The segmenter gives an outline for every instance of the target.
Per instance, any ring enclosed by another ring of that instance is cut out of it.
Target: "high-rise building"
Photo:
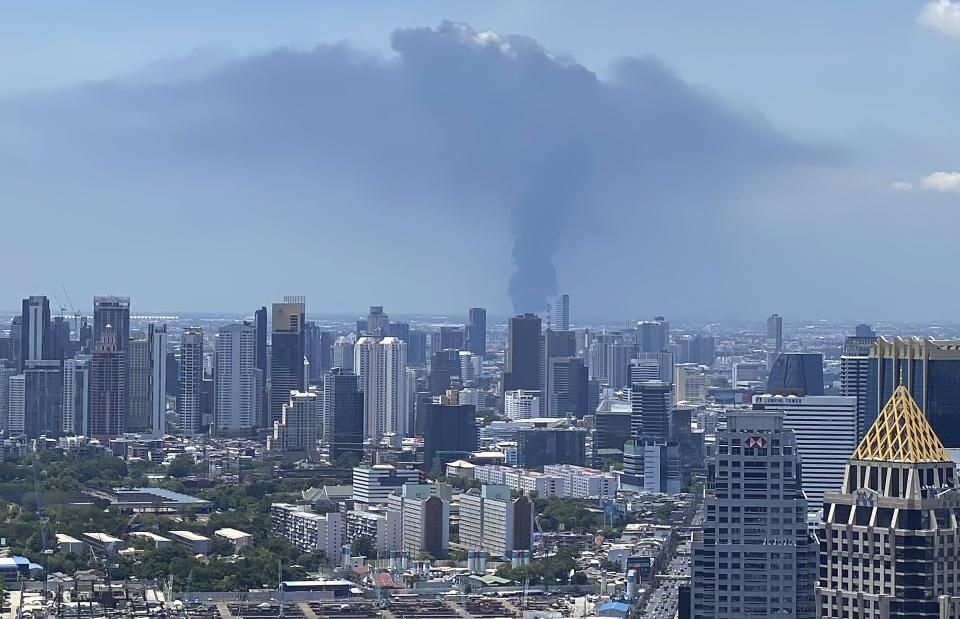
[[[517,420],[541,417],[543,410],[541,407],[542,392],[538,390],[512,390],[504,392],[504,413],[510,419]]]
[[[530,469],[551,464],[571,464],[583,466],[585,462],[585,445],[586,431],[581,428],[531,427],[522,427],[517,432],[518,449],[517,447],[518,467]]]
[[[350,336],[340,336],[335,341],[333,347],[333,366],[341,368],[341,370],[345,370],[354,371],[354,352],[355,340]]]
[[[840,396],[782,396],[758,395],[753,397],[753,409],[758,410],[775,410],[784,412],[784,427],[794,432],[803,467],[803,489],[807,497],[809,512],[821,512],[823,493],[837,490],[841,484],[847,459],[857,445],[856,428],[856,398]]]
[[[94,346],[99,342],[105,329],[106,325],[110,325],[115,335],[117,350],[126,354],[128,349],[130,324],[130,297],[110,296],[94,296],[94,314],[93,337]]]
[[[582,418],[590,412],[588,406],[588,372],[582,358],[568,357],[549,357],[546,364],[547,370],[546,385],[548,416],[553,417],[563,417],[570,415],[576,418]]]
[[[782,317],[777,314],[773,314],[766,319],[766,336],[765,341],[767,351],[773,352],[777,352],[783,349]]]
[[[434,334],[438,336],[438,346],[433,347],[434,353],[440,350],[462,350],[466,349],[466,332],[464,326],[441,326],[439,332]]]
[[[869,383],[869,352],[877,338],[866,336],[850,336],[846,338],[840,362],[840,389],[841,395],[857,398],[857,434],[858,440],[864,435],[868,426],[866,422],[868,416],[866,412],[868,387]]]
[[[25,381],[24,430],[27,438],[35,438],[43,434],[53,439],[63,434],[63,377],[59,360],[25,360],[23,373]]]
[[[22,436],[25,432],[25,415],[26,391],[25,376],[21,374],[9,376],[7,397],[8,397],[7,417],[4,424],[8,436]]]
[[[124,423],[124,432],[151,432],[153,428],[151,413],[152,395],[151,389],[152,373],[151,343],[146,333],[140,330],[131,330],[127,356],[127,411]]]
[[[385,337],[389,335],[390,331],[390,323],[388,315],[384,311],[383,306],[370,306],[368,315],[366,321],[366,327],[363,333],[367,335],[379,337]]]
[[[380,464],[369,467],[355,467],[352,474],[353,496],[354,501],[366,505],[387,503],[389,496],[406,484],[419,484],[420,476],[419,471],[412,469],[398,469],[392,465],[386,464]]]
[[[70,335],[71,331],[69,322],[65,320],[64,316],[56,316],[50,324],[50,332],[48,352],[45,358],[56,360],[61,362],[65,359],[71,357],[79,351],[79,347],[77,342],[71,340]]]
[[[7,431],[7,427],[9,416],[9,398],[10,378],[19,375],[19,369],[15,367],[8,367],[0,363],[0,431]],[[8,437],[11,434],[7,432]]]
[[[593,335],[588,352],[589,378],[615,389],[620,389],[629,385],[628,370],[630,360],[637,357],[637,347],[628,341],[622,333],[602,333]],[[672,380],[672,362],[671,360],[670,380]]]
[[[103,441],[122,435],[124,430],[123,426],[126,407],[126,352],[119,348],[119,333],[114,332],[111,323],[105,323],[99,338],[95,343],[90,364],[90,390],[88,430],[90,436]]]
[[[669,436],[669,427],[670,413],[672,409],[670,384],[662,381],[647,381],[633,384],[631,388],[631,438],[637,439],[664,440]]]
[[[397,338],[388,337],[380,339],[372,337],[361,337],[355,345],[354,370],[359,377],[360,387],[363,394],[365,413],[364,435],[368,438],[380,438],[386,433],[394,433],[400,436],[408,436],[412,429],[410,425],[406,373],[406,344]]]
[[[652,321],[639,321],[637,324],[637,344],[641,353],[654,353],[668,350],[670,341],[669,336],[669,323],[665,320],[663,316],[658,316]]]
[[[888,340],[880,337],[870,351],[868,374],[869,387],[866,399],[866,416],[863,427],[869,427],[875,419],[881,407],[891,396],[897,385],[904,385],[921,408],[934,431],[947,448],[960,447],[960,390],[957,386],[960,381],[960,340],[922,340],[918,338]]]
[[[460,544],[470,550],[484,550],[494,557],[512,557],[512,550],[532,550],[534,509],[532,501],[524,495],[513,500],[509,486],[484,484],[479,491],[475,490],[460,494],[460,523],[459,528]]]
[[[707,394],[707,379],[705,374],[699,366],[691,363],[692,364],[677,364],[675,367],[674,388],[675,392],[675,402],[705,403]]]
[[[22,357],[22,337],[23,325],[22,316],[18,315],[12,317],[10,325],[10,331],[8,347],[10,350],[9,359],[14,367],[21,370]]]
[[[466,347],[469,352],[484,357],[486,353],[486,308],[475,307],[468,310],[468,323],[466,329]]]
[[[76,435],[87,436],[89,431],[90,393],[91,386],[90,377],[91,355],[78,355],[74,358],[64,360],[63,369],[63,432],[68,435]]]
[[[823,360],[823,355],[819,353],[780,353],[770,369],[767,385],[767,392],[775,394],[813,395],[815,396],[824,395]]]
[[[331,460],[335,460],[349,452],[361,458],[363,454],[364,428],[364,417],[363,394],[360,388],[359,377],[348,370],[334,367],[324,376],[323,405],[323,432],[325,441],[329,447]]]
[[[807,504],[801,489],[801,465],[794,433],[784,428],[782,412],[729,412],[727,416],[727,427],[716,434],[716,454],[709,465],[702,537],[693,542],[693,573],[692,582],[693,616],[700,618],[788,617],[810,619],[815,616],[813,586],[816,575],[816,548],[807,529]]]
[[[150,407],[151,431],[153,436],[160,436],[165,432],[166,424],[167,367],[166,361],[167,349],[167,330],[166,325],[158,325],[151,322],[148,326],[148,338],[150,342],[151,372],[151,396]]]
[[[631,384],[649,381],[662,381],[667,382],[661,374],[661,364],[656,358],[640,358],[638,359],[632,359],[628,368],[628,379]]]
[[[181,337],[179,368],[179,393],[177,399],[177,411],[179,419],[179,425],[181,433],[187,436],[192,436],[200,430],[202,418],[201,407],[201,394],[203,386],[203,333],[201,327],[190,327],[185,329]]]
[[[267,353],[268,315],[266,306],[263,306],[255,311],[254,320],[256,331],[256,368],[262,371],[266,377],[267,373]]]
[[[408,342],[408,365],[423,366],[427,361],[427,334],[419,330],[411,330],[409,334]]]
[[[537,390],[541,388],[541,320],[537,315],[529,313],[513,317],[508,320],[508,327],[506,360],[503,376],[503,391],[516,389]]]
[[[679,363],[691,363],[712,366],[716,360],[715,339],[713,336],[700,335],[686,335],[681,337],[677,343],[678,347]]]
[[[554,300],[552,316],[552,327],[559,331],[568,331],[570,328],[570,318],[569,295],[563,293]]]
[[[426,471],[436,470],[444,471],[446,463],[457,459],[461,459],[468,454],[477,450],[479,446],[475,407],[470,405],[459,405],[456,391],[448,394],[445,399],[453,403],[440,403],[434,402],[425,407],[424,442],[424,457],[423,466]]]
[[[848,461],[841,488],[824,496],[824,520],[820,528],[820,579],[816,589],[817,617],[908,618],[917,617],[950,618],[960,616],[960,581],[956,559],[960,551],[957,496],[960,492],[955,465],[905,385],[897,387]]]
[[[875,340],[877,336],[871,325],[860,323],[855,328],[855,337],[864,338],[868,338],[872,340]]]
[[[401,494],[388,497],[390,509],[401,513],[402,523],[402,548],[415,557],[425,552],[436,558],[447,558],[449,541],[450,503],[438,495],[436,486],[425,484],[406,484],[401,487]]]
[[[319,326],[314,321],[305,321],[304,328],[305,358],[310,368],[309,383],[316,385],[322,385],[323,377],[324,353],[322,345],[323,333]]]
[[[267,451],[313,451],[317,449],[320,436],[320,415],[318,395],[314,390],[309,392],[295,392],[291,393],[287,404],[283,406],[281,419],[274,422],[272,435],[268,436]]]
[[[215,425],[218,431],[234,432],[251,430],[257,426],[257,400],[258,380],[256,364],[256,347],[257,327],[247,322],[221,327],[215,337],[216,367],[215,377],[216,385]]]
[[[305,305],[301,300],[292,302],[274,303],[272,307],[272,327],[270,353],[270,403],[267,422],[269,427],[273,428],[273,422],[279,420],[282,413],[283,406],[289,403],[290,393],[294,391],[302,391],[306,388],[305,379],[304,357],[305,353],[304,324]]]
[[[50,323],[50,315],[49,302],[46,296],[36,295],[22,300],[21,329],[20,365],[21,371],[25,366],[25,361],[36,361],[53,358],[51,354],[52,338]]]

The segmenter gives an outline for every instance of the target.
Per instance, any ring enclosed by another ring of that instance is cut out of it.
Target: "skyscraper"
[[[151,322],[148,326],[148,336],[150,343],[151,369],[151,382],[150,421],[152,436],[160,436],[165,432],[166,424],[167,366],[166,360],[167,348],[167,330],[166,325],[157,325]]]
[[[128,406],[124,424],[124,432],[151,432],[153,428],[152,419],[152,393],[151,389],[152,373],[151,343],[146,333],[140,330],[131,330],[127,358],[127,378]]]
[[[508,325],[506,362],[503,374],[503,390],[525,389],[530,390],[539,390],[541,386],[541,320],[537,315],[529,313],[509,318]]]
[[[20,369],[24,369],[26,361],[37,361],[51,358],[50,351],[52,344],[52,336],[50,326],[50,311],[48,298],[39,294],[23,299],[20,329],[21,346]]]
[[[809,512],[819,512],[822,508],[822,498],[825,492],[835,491],[841,486],[845,463],[856,445],[856,398],[839,396],[786,396],[756,395],[753,399],[753,409],[758,410],[775,410],[784,412],[784,427],[794,432],[803,467],[803,489],[808,500]]]
[[[359,460],[363,454],[364,428],[364,397],[360,388],[359,377],[347,370],[335,366],[324,376],[323,407],[323,434],[330,451],[330,458],[333,462],[346,453],[354,453]]]
[[[779,353],[769,373],[767,387],[768,392],[776,394],[788,393],[798,395],[824,395],[823,362],[823,355],[819,353]]]
[[[782,412],[728,412],[727,427],[716,434],[716,455],[709,466],[702,538],[693,542],[693,575],[692,582],[693,616],[700,618],[788,617],[810,619],[815,616],[813,586],[816,575],[816,550],[807,528],[807,504],[801,489],[801,467],[794,432],[784,429]]]
[[[639,439],[644,438],[651,440],[665,440],[669,434],[669,426],[670,412],[672,408],[670,397],[670,385],[663,381],[647,381],[631,385],[631,438]]]
[[[868,427],[866,421],[868,417],[866,411],[869,380],[869,355],[876,338],[868,336],[850,336],[846,338],[840,362],[840,391],[842,396],[849,396],[857,398],[857,434],[858,440],[864,435]]]
[[[665,320],[663,316],[658,316],[652,321],[641,321],[637,323],[637,344],[641,353],[654,353],[668,350],[669,344],[669,323]]]
[[[308,377],[308,383],[314,385],[322,385],[323,379],[323,368],[322,332],[319,326],[314,321],[304,321],[304,341],[305,351],[304,355],[310,370],[310,374]]]
[[[35,438],[44,435],[50,438],[60,437],[63,432],[63,378],[60,362],[55,360],[26,360],[23,374],[25,379],[24,430],[27,438]]]
[[[482,357],[486,355],[486,309],[481,307],[474,307],[468,309],[468,323],[466,329],[466,346],[468,351]]]
[[[554,299],[552,318],[552,327],[559,331],[568,331],[570,328],[570,313],[569,302],[570,298],[568,294],[563,294]]]
[[[8,400],[7,417],[4,423],[8,436],[20,436],[24,435],[25,429],[25,399],[26,395],[25,376],[21,374],[10,376],[8,380]]]
[[[410,330],[408,341],[408,365],[415,365],[419,366],[424,365],[427,361],[427,334],[419,330]]]
[[[380,438],[386,433],[394,433],[400,436],[408,436],[412,429],[410,425],[406,373],[406,344],[397,338],[388,337],[380,339],[372,337],[362,337],[357,342],[354,349],[354,371],[359,376],[360,388],[363,393],[365,416],[364,436],[368,438]]]
[[[479,449],[475,407],[471,405],[459,405],[454,399],[457,393],[453,391],[453,398],[449,393],[445,399],[450,403],[434,402],[425,407],[424,442],[424,471],[438,470],[443,471],[447,462],[458,459]]]
[[[102,441],[117,437],[123,433],[124,416],[126,409],[126,353],[119,348],[118,334],[114,332],[111,323],[104,323],[100,337],[94,345],[90,369],[89,435]]]
[[[570,415],[576,418],[582,418],[589,413],[588,400],[588,374],[583,359],[572,357],[550,357],[547,361],[547,398],[548,416],[555,417],[563,417]]]
[[[179,372],[180,390],[177,399],[177,410],[181,433],[186,436],[192,436],[200,430],[202,420],[201,405],[201,395],[203,384],[203,333],[201,327],[190,327],[185,329],[181,337]]]
[[[219,329],[215,339],[216,362],[216,393],[215,422],[217,430],[226,432],[249,431],[257,426],[257,395],[258,383],[256,363],[256,347],[257,327],[246,322],[242,324],[232,324]]]
[[[923,617],[944,618],[960,616],[960,583],[955,562],[960,551],[960,529],[957,522],[959,486],[956,466],[905,386],[897,387],[847,463],[841,490],[824,495],[824,521],[820,529],[820,577],[816,592],[818,617]]]
[[[901,384],[905,386],[926,416],[935,433],[947,447],[960,447],[960,390],[957,385],[960,380],[960,340],[922,340],[918,338],[888,340],[880,337],[870,352],[868,375],[868,388],[864,427],[868,427],[876,418],[882,404],[888,400],[897,386]]]
[[[304,368],[305,342],[303,328],[305,307],[302,301],[293,302],[274,303],[272,307],[272,329],[270,353],[270,401],[268,426],[272,427],[274,421],[279,420],[284,405],[289,403],[291,391],[301,391],[306,390]]]
[[[354,350],[355,342],[351,336],[340,336],[335,341],[333,347],[333,366],[346,370],[352,371],[354,368]]]
[[[630,360],[637,357],[637,347],[626,340],[623,333],[619,332],[593,334],[588,353],[589,378],[616,389],[622,388],[629,385],[628,370]],[[672,362],[671,360],[670,378],[664,380],[672,380]]]
[[[89,421],[91,386],[90,377],[91,357],[87,355],[78,355],[74,358],[64,360],[63,368],[63,430],[65,434],[89,436]]]
[[[390,332],[390,326],[389,317],[384,311],[383,306],[370,306],[366,322],[366,328],[364,332],[366,335],[386,337]]]
[[[783,346],[782,323],[782,317],[777,314],[773,314],[766,319],[766,336],[765,341],[767,351],[774,352],[781,351]]]
[[[5,431],[9,430],[7,426],[10,412],[9,406],[10,382],[11,377],[19,376],[19,369],[14,367],[7,367],[0,363],[0,430]],[[7,431],[8,436],[12,435]]]
[[[267,308],[263,306],[255,311],[254,322],[256,330],[256,368],[262,371],[264,378],[267,376],[267,345],[268,321]]]
[[[128,349],[130,322],[130,297],[110,296],[94,296],[94,323],[93,336],[94,346],[99,342],[107,324],[111,325],[116,341],[117,350],[126,354]]]

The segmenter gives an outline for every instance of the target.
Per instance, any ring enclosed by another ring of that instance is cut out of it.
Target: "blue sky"
[[[959,223],[960,190],[959,123],[955,122],[960,83],[960,5],[947,2],[602,2],[472,2],[271,3],[202,1],[0,4],[0,97],[19,106],[38,99],[46,105],[69,99],[81,83],[107,80],[121,83],[155,73],[172,82],[243,57],[257,57],[277,48],[312,49],[319,43],[347,42],[351,47],[393,57],[389,33],[407,27],[437,27],[444,19],[466,22],[475,30],[529,36],[554,55],[567,54],[602,79],[611,78],[611,62],[620,57],[655,57],[687,84],[745,115],[764,118],[777,133],[807,148],[832,153],[819,161],[792,162],[790,169],[742,181],[742,189],[729,203],[755,227],[749,236],[791,237],[790,217],[803,216],[834,230],[819,241],[822,247],[843,242],[838,239],[896,234],[891,225],[905,209],[922,216],[900,228],[902,236],[925,235],[928,227],[951,228]],[[382,298],[357,282],[375,276],[374,265],[355,262],[355,277],[332,283],[322,294],[330,311],[346,311],[372,303],[394,304],[398,311],[451,310],[477,302],[508,311],[510,299],[503,293],[510,270],[510,238],[493,233],[505,224],[483,222],[492,231],[485,245],[471,250],[460,274],[485,282],[473,288],[481,299],[435,294],[432,287],[388,286]],[[795,306],[809,317],[868,318],[874,310],[879,318],[907,317],[908,305],[876,309],[862,299],[845,299],[841,283],[824,283],[831,265],[844,257],[839,250],[812,263],[814,274],[787,264],[723,276],[769,279],[780,273],[797,273],[785,280],[816,291],[819,301],[783,294],[758,310],[736,295],[717,299],[717,308],[691,309],[694,293],[666,290],[665,312],[743,316]],[[111,272],[111,291],[129,290],[152,309],[203,309],[218,301],[238,310],[291,290],[304,276],[240,292],[213,294],[176,284],[186,267],[169,257],[170,294],[159,294],[136,280],[138,273],[154,273],[149,266]],[[560,247],[556,262],[560,287],[591,300],[587,306],[593,315],[658,313],[662,310],[640,294],[606,302],[595,300],[620,289],[615,275],[597,282],[582,265],[584,255],[615,262],[619,257],[607,247],[566,255]],[[65,281],[90,294],[103,291],[95,276],[58,276],[53,263],[16,276],[0,275],[17,296],[29,294],[31,281],[56,290]],[[102,203],[120,199],[103,184],[130,185],[130,194],[140,194],[129,178],[106,177],[93,188],[74,191],[94,220]],[[48,189],[40,194],[10,189],[0,194],[6,209],[19,200],[38,200],[58,212],[69,213],[69,197]],[[952,240],[941,232],[909,249],[929,253],[930,262],[952,259]],[[378,218],[378,235],[399,228],[408,220],[402,194],[393,210]],[[160,194],[144,198],[142,212],[120,226],[125,235],[149,226],[150,202]],[[949,318],[954,295],[938,291],[931,299],[942,303],[920,318]],[[15,156],[2,151],[3,142],[15,143],[22,128],[16,121],[0,124],[0,161]],[[200,245],[216,234],[217,216],[211,216],[193,238]],[[196,182],[176,200],[190,193],[215,200],[219,189]],[[432,268],[416,251],[398,261],[414,268]],[[732,258],[747,261],[766,250],[759,242]],[[341,215],[328,207],[315,213],[318,220],[335,224]],[[933,286],[948,276],[946,270],[918,283]],[[185,205],[159,214],[195,213],[197,206]],[[772,201],[783,202],[782,210],[760,208]],[[328,241],[344,252],[352,246]],[[858,258],[855,263],[865,268],[872,261]],[[243,277],[228,278],[242,288]]]

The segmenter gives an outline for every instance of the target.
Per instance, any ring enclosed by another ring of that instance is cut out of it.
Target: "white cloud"
[[[960,36],[960,1],[948,0],[932,0],[924,5],[916,20],[920,24],[944,34],[954,36]]]
[[[912,191],[914,188],[914,183],[907,181],[895,181],[890,184],[889,188],[893,191],[899,192],[903,192]]]
[[[960,172],[935,172],[922,179],[920,185],[923,190],[930,191],[960,193]]]

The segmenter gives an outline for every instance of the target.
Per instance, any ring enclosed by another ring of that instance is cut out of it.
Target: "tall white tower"
[[[253,324],[245,323],[230,325],[220,328],[216,336],[215,346],[216,354],[216,397],[215,416],[217,429],[229,431],[251,429],[257,424],[256,328]]]
[[[184,435],[193,435],[199,430],[201,422],[201,413],[200,406],[203,375],[203,335],[201,327],[190,327],[183,332],[181,340],[179,375],[180,381],[180,391],[177,401],[177,408],[181,430]]]
[[[360,378],[360,387],[364,394],[365,427],[364,434],[366,438],[378,438],[389,431],[406,437],[410,432],[409,401],[406,376],[406,343],[395,337],[378,338],[372,337],[362,337],[357,341],[354,351],[354,371]]]

